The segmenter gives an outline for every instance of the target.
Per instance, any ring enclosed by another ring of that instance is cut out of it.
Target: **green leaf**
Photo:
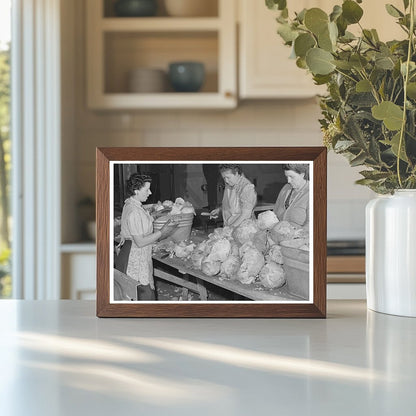
[[[386,4],[385,7],[388,13],[392,16],[397,18],[402,17],[405,15],[398,9],[394,6],[390,4]]]
[[[372,107],[377,104],[377,103],[372,93],[368,93],[363,92],[365,93],[351,93],[348,98],[348,104],[351,106],[355,106],[360,108],[367,107],[371,108]]]
[[[389,144],[394,155],[397,157],[399,152],[400,135],[400,131],[397,134],[393,136],[392,140],[389,143]],[[406,154],[405,146],[405,142],[403,139],[402,144],[402,145],[400,149],[400,154],[399,158],[405,162],[409,162],[408,158]]]
[[[411,82],[407,84],[407,96],[408,98],[416,100],[416,82]]]
[[[313,48],[308,51],[306,55],[306,62],[310,70],[314,75],[316,74],[325,75],[331,73],[335,69],[335,65],[332,63],[333,59],[333,55],[329,52],[319,48]]]
[[[359,166],[363,164],[367,158],[366,154],[363,152],[354,158],[350,160],[350,166],[353,167]]]
[[[352,33],[346,30],[343,36],[339,38],[339,41],[344,43],[348,43],[356,39],[356,36]],[[339,26],[337,25],[338,30],[339,30]]]
[[[338,68],[342,70],[350,70],[352,67],[351,63],[347,61],[339,60],[333,60],[332,63]]]
[[[385,78],[383,78],[380,86],[378,90],[378,92],[381,98],[384,100],[386,99],[385,88],[385,83],[386,85]]]
[[[364,30],[362,31],[365,41],[371,45],[374,45],[375,41],[373,38],[373,35],[371,31],[366,29],[362,29]]]
[[[403,0],[403,2],[405,10],[409,7],[409,0]]]
[[[329,34],[330,38],[333,45],[336,46],[338,35],[338,28],[336,24],[337,23],[331,22],[328,24]]]
[[[292,29],[292,27],[288,24],[280,24],[277,31],[278,33],[286,43],[289,43],[295,40],[298,35],[298,32]]]
[[[395,131],[400,129],[402,124],[403,111],[402,111],[401,107],[397,105],[390,101],[384,101],[379,104],[372,107],[372,116],[378,120],[382,120],[386,127],[390,130]]]
[[[301,68],[302,69],[308,69],[305,58],[303,57],[299,57],[296,59],[296,63],[297,67]]]
[[[393,70],[394,68],[395,62],[394,62],[392,57],[378,56],[377,58],[376,56],[375,63],[376,67],[386,70]]]
[[[344,133],[348,139],[352,140],[358,145],[360,149],[366,148],[366,139],[363,131],[361,127],[362,122],[361,118],[357,115],[351,115],[346,121],[344,127]]]
[[[358,179],[360,180],[356,180],[355,183],[356,184],[365,186],[369,186],[374,183],[374,180],[372,179]]]
[[[399,60],[398,60],[395,65],[392,74],[394,79],[396,80],[401,77],[401,65]]]
[[[268,8],[272,10],[282,10],[286,8],[287,7],[287,3],[286,0],[265,0],[265,3]]]
[[[288,24],[288,19],[283,16],[282,15],[282,14],[276,18],[277,23],[282,24]]]
[[[334,5],[332,13],[329,16],[331,22],[335,22],[338,18],[338,17],[342,15],[342,7],[338,5]]]
[[[316,85],[321,85],[329,83],[331,80],[331,76],[329,75],[323,75],[315,74],[313,77],[313,79]]]
[[[359,70],[363,69],[368,63],[366,59],[362,56],[358,54],[353,54],[355,55],[352,55],[349,61],[353,67]]]
[[[297,20],[302,23],[304,22],[305,15],[307,11],[307,10],[305,7],[301,12],[297,13],[296,16]]]
[[[376,29],[371,29],[371,31],[373,38],[376,42],[379,42],[380,41],[379,38],[378,34]]]
[[[352,146],[354,145],[354,142],[349,140],[338,140],[335,145],[334,147],[334,151],[337,152],[343,152],[347,150]]]
[[[334,50],[334,45],[331,39],[329,31],[329,30],[328,26],[327,29],[319,34],[318,37],[318,44],[320,48],[325,50],[329,52],[333,52]]]
[[[316,42],[313,36],[309,33],[301,33],[295,40],[294,44],[294,48],[295,52],[298,57],[305,57],[309,49],[313,48],[316,44]]]
[[[345,33],[348,26],[348,23],[342,15],[340,16],[339,16],[336,22],[340,36],[344,36]]]
[[[400,67],[400,71],[403,77],[406,75],[406,62],[402,62]],[[409,73],[411,73],[416,70],[416,65],[413,61],[409,62]]]
[[[356,91],[360,93],[361,92],[371,92],[371,84],[368,80],[364,79],[363,79],[356,84]]]
[[[388,172],[382,172],[375,170],[369,170],[367,171],[363,171],[359,172],[364,178],[368,179],[377,180],[384,179],[390,176],[392,174]]]
[[[346,0],[342,5],[343,14],[342,15],[349,24],[353,24],[359,22],[363,14],[363,9],[354,1],[350,0]]]
[[[370,139],[369,148],[369,152],[375,164],[379,166],[381,159],[380,149],[379,146],[378,141],[373,135]]]
[[[304,23],[309,30],[316,35],[318,35],[326,30],[327,30],[328,16],[322,9],[318,8],[312,8],[307,10],[305,14]]]

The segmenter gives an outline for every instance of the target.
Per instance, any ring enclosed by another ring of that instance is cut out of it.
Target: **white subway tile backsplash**
[[[133,116],[132,126],[132,130],[145,130],[157,128],[174,130],[179,129],[180,125],[180,112],[176,111],[166,111],[161,110],[157,111],[144,111],[137,113]]]
[[[222,111],[182,111],[178,113],[179,129],[184,130],[191,130],[200,131],[202,126],[202,130],[211,129],[222,130],[223,132],[226,127],[226,112]]]
[[[349,198],[342,200],[334,200],[328,201],[327,218],[327,233],[328,239],[333,239],[337,240],[342,239],[365,239],[365,207],[368,201],[367,199],[359,199],[353,200]]]
[[[251,129],[234,129],[225,131],[213,130],[202,131],[200,135],[200,146],[219,146],[228,147],[251,146],[259,146],[255,139],[255,130]]]
[[[143,146],[149,146],[172,147],[183,147],[185,146],[196,147],[200,146],[200,142],[199,133],[195,131],[185,131],[175,130],[171,131],[167,130],[148,130],[143,133]]]

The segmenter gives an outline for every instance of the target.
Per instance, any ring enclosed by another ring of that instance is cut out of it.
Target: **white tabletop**
[[[412,415],[416,415],[416,319],[395,317],[367,311],[362,301],[329,301],[327,320],[285,319],[99,319],[95,317],[95,303],[84,301],[0,301],[0,415],[8,416],[91,415],[197,415],[332,415]]]

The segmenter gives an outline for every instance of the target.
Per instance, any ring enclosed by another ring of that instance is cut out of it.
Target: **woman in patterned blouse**
[[[121,238],[124,243],[117,259],[124,259],[124,267],[119,260],[115,266],[118,270],[122,271],[130,277],[138,281],[139,285],[138,290],[138,300],[155,300],[153,273],[152,252],[152,246],[156,241],[168,237],[176,228],[178,224],[170,224],[169,221],[164,225],[160,231],[153,232],[153,218],[149,213],[142,205],[152,193],[150,189],[151,179],[149,176],[133,173],[127,181],[127,190],[131,196],[125,202],[122,213],[121,222]]]
[[[222,203],[222,207],[214,210],[210,213],[211,217],[217,218],[221,210],[223,216],[224,226],[238,227],[245,219],[254,218],[253,211],[257,201],[257,196],[254,185],[243,175],[241,166],[237,164],[223,164],[218,167],[225,184],[224,193]]]

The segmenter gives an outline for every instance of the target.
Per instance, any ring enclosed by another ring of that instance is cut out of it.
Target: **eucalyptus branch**
[[[394,98],[393,102],[396,103],[399,97],[403,90],[401,87],[398,92],[396,94]]]
[[[397,82],[398,81],[394,80],[392,89],[391,94],[389,98],[390,101],[395,102],[395,100],[393,100],[394,96],[394,92],[396,87]]]
[[[342,71],[337,68],[335,68],[335,71],[342,75],[351,80],[355,83],[357,83],[357,80],[356,79],[352,77],[347,74],[343,73]]]
[[[361,72],[360,70],[360,75],[361,75],[363,79],[367,80],[370,85],[372,94],[378,105],[382,101],[380,100],[379,95],[374,85],[369,78],[364,68],[363,67]]]
[[[407,55],[405,76],[404,77],[404,88],[403,86],[404,93],[403,108],[402,123],[400,131],[400,136],[398,149],[397,160],[397,172],[399,184],[401,188],[403,187],[400,170],[400,160],[401,152],[403,145],[406,123],[407,97],[407,85],[409,78],[409,71],[412,54],[413,45],[414,29],[414,0],[410,0],[409,4],[410,8],[410,19],[409,38]]]

